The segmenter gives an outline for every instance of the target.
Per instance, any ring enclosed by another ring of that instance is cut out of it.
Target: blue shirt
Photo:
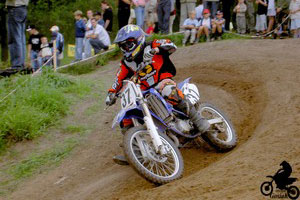
[[[104,27],[105,23],[103,19],[102,19],[98,21],[98,24]]]
[[[184,22],[183,26],[192,25],[194,25],[196,27],[198,24],[198,20],[197,19],[193,19],[187,18]]]
[[[81,20],[76,20],[75,25],[75,37],[80,38],[84,38],[85,34],[85,24],[83,20],[84,19],[79,19]]]

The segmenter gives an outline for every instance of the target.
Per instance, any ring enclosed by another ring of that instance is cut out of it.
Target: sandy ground
[[[225,112],[231,118],[239,136],[238,146],[232,151],[227,153],[217,153],[213,150],[205,148],[182,149],[185,166],[184,178],[163,186],[157,187],[141,178],[129,166],[119,166],[113,163],[112,156],[122,151],[118,145],[122,135],[110,129],[111,122],[118,109],[118,105],[107,111],[100,111],[94,118],[96,129],[80,147],[58,167],[33,177],[21,184],[7,199],[19,200],[53,200],[124,199],[264,199],[260,192],[260,184],[266,180],[265,176],[274,174],[279,168],[279,164],[285,159],[294,167],[292,176],[300,178],[300,136],[299,132],[300,124],[300,40],[239,40],[237,41],[225,41],[198,45],[179,49],[172,57],[178,69],[176,80],[182,80],[190,76],[199,87],[203,100],[215,104]],[[112,80],[118,65],[114,62],[107,66],[104,71],[99,71],[85,77],[93,79],[103,79]],[[80,115],[73,120],[81,121]],[[84,110],[85,106],[79,106],[80,111]],[[300,180],[295,184],[300,187]]]

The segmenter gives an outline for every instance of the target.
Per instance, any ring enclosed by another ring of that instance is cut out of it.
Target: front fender
[[[142,116],[142,110],[137,106],[132,108],[126,109],[124,109],[120,110],[120,111],[115,117],[113,121],[112,126],[113,130],[115,128],[117,124],[119,124],[124,120],[122,119],[133,118],[140,119],[144,118],[139,115],[141,114]],[[133,112],[137,114],[136,115],[132,115]]]

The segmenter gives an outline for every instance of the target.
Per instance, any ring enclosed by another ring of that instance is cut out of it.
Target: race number
[[[182,88],[182,91],[185,96],[193,105],[199,101],[200,99],[200,95],[197,87],[196,86],[196,85],[188,83],[185,83]]]
[[[127,85],[124,91],[122,92],[121,97],[121,105],[122,109],[126,109],[128,108],[136,105],[136,101],[137,93],[131,84],[127,84]]]

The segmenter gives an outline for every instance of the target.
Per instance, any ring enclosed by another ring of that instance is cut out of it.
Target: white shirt
[[[86,24],[86,28],[89,28],[89,30],[85,32],[85,37],[92,34],[93,32],[92,27],[91,20],[89,19]]]
[[[198,19],[198,20],[202,18],[203,17],[203,13],[202,15],[204,7],[203,4],[198,5],[195,9],[196,13],[196,19]]]
[[[290,11],[294,11],[300,9],[300,0],[291,0],[289,8]],[[291,14],[291,19],[300,19],[300,11],[297,12],[293,14]]]
[[[52,52],[51,48],[50,48],[48,43],[46,44],[41,44],[41,52],[42,58],[43,58],[47,56],[52,56]]]
[[[105,29],[101,25],[97,24],[95,28],[93,28],[93,33],[94,35],[98,35],[98,38],[104,45],[109,46],[111,44],[109,35]]]
[[[211,19],[209,18],[205,19],[204,17],[203,19],[199,21],[199,25],[197,26],[205,26],[209,28],[210,30],[211,28]],[[202,20],[202,25],[201,23]]]

